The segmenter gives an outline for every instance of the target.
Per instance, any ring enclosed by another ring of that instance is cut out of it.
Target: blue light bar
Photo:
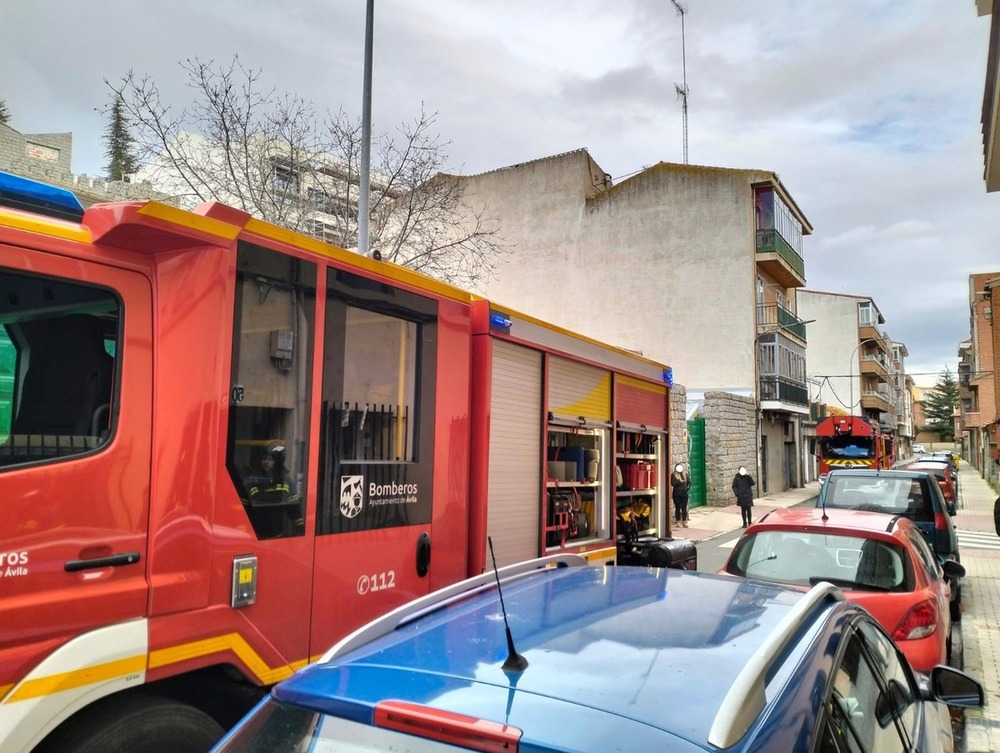
[[[71,191],[46,184],[16,175],[0,171],[0,205],[44,215],[77,222],[82,219],[84,212],[83,206]]]
[[[668,367],[663,373],[663,380],[668,386],[672,387],[674,383],[674,379],[672,367]]]
[[[510,318],[502,314],[495,312],[491,312],[490,319],[490,325],[491,329],[499,329],[505,332],[509,332],[512,322]]]

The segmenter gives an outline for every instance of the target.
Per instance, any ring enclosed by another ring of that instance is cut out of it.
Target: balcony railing
[[[775,401],[802,406],[809,406],[809,394],[807,385],[797,383],[785,378],[777,376],[760,376],[760,401]]]
[[[756,253],[777,253],[780,258],[801,277],[805,278],[804,265],[804,260],[781,236],[776,230],[772,229],[756,230]]]
[[[786,332],[795,336],[802,341],[806,342],[806,334],[805,323],[793,313],[776,304],[759,304],[757,308],[757,322],[760,335],[770,330]]]
[[[865,390],[862,394],[862,407],[868,409],[879,410],[883,412],[889,412],[892,408],[892,404],[886,394],[873,390]]]

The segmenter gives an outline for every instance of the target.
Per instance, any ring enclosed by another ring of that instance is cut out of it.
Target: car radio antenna
[[[497,569],[491,537],[487,537],[492,562],[497,584],[501,608],[505,626],[508,655],[502,666],[504,673],[520,673],[524,671],[528,665],[527,659],[518,653],[515,648],[505,608],[500,580]]]

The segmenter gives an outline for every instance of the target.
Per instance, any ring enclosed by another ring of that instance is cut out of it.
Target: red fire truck
[[[0,173],[0,556],[0,750],[6,752],[203,751],[272,684],[318,656],[349,631],[405,601],[489,567],[487,536],[500,564],[557,550],[580,551],[596,562],[615,560],[616,521],[627,518],[648,533],[669,533],[664,490],[670,375],[666,366],[526,317],[409,270],[353,254],[210,202],[189,213],[154,201],[81,207],[71,193]]]
[[[819,462],[819,474],[822,481],[830,470],[839,467],[866,467],[876,469],[891,469],[895,462],[895,447],[894,436],[891,432],[885,431],[865,417],[849,415],[836,415],[828,417],[819,423],[816,429],[817,443],[816,452]]]

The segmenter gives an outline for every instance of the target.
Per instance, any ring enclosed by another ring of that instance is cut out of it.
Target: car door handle
[[[140,560],[140,553],[136,551],[134,552],[128,552],[90,559],[76,559],[67,561],[64,566],[65,572],[76,572],[88,569],[96,569],[108,567],[118,567],[138,563]]]

